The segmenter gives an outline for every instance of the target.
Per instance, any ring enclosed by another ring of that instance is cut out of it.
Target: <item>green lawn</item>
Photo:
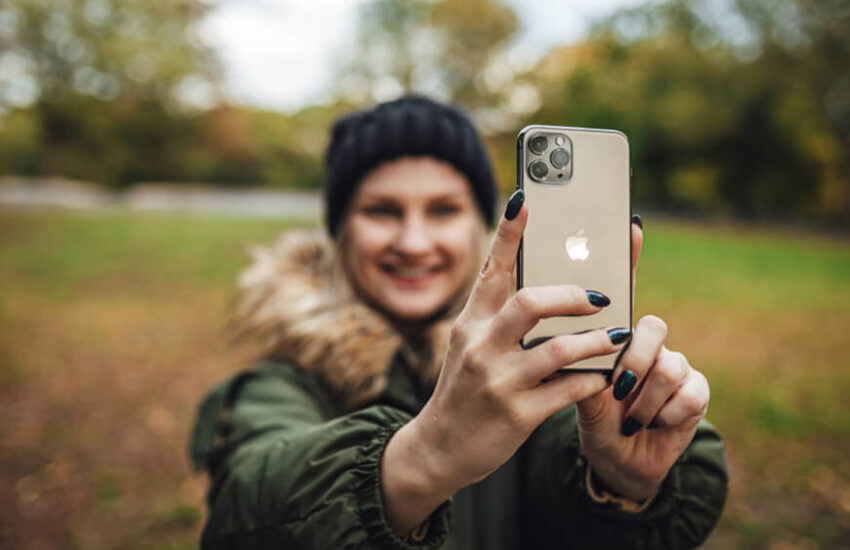
[[[125,548],[194,548],[203,516],[204,480],[192,475],[184,452],[195,404],[208,386],[246,363],[246,352],[226,346],[225,320],[236,274],[246,263],[249,244],[270,242],[286,223],[222,218],[111,214],[3,214],[0,220],[0,456],[0,540],[10,539],[10,547]],[[646,219],[646,242],[638,273],[637,316],[653,312],[669,322],[668,346],[685,352],[692,364],[706,373],[713,389],[709,416],[727,439],[732,478],[730,499],[720,526],[707,544],[712,548],[742,547],[823,548],[850,546],[850,362],[850,243],[846,240],[658,221]]]

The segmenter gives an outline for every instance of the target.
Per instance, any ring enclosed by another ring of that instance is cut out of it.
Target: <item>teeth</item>
[[[420,268],[399,268],[395,270],[399,276],[407,278],[419,278],[428,275],[429,271],[428,269]]]

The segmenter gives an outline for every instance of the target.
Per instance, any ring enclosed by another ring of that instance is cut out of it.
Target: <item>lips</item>
[[[421,284],[430,280],[444,269],[442,265],[434,266],[416,266],[394,265],[383,264],[380,269],[394,280],[403,284]]]

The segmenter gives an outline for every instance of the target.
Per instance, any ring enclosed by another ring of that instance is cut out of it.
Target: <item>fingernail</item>
[[[591,304],[598,307],[605,307],[610,304],[610,300],[607,296],[600,292],[592,290],[587,290],[586,293]]]
[[[643,229],[643,224],[641,216],[638,214],[633,214],[631,218],[631,223],[636,224],[642,229]]]
[[[636,374],[629,370],[625,370],[619,377],[614,386],[613,396],[617,400],[623,400],[633,388],[637,380]]]
[[[648,424],[647,429],[653,430],[651,429],[656,429],[658,426],[657,421],[654,419]]]
[[[631,333],[630,329],[624,328],[612,328],[607,331],[609,337],[612,343],[616,345],[621,343],[625,341],[630,337]]]
[[[606,381],[607,385],[611,383],[612,376],[614,371],[613,372],[613,369],[603,373],[603,376]]]
[[[508,202],[505,211],[505,218],[508,220],[513,220],[518,214],[524,202],[524,192],[522,189],[518,189],[513,193]]]
[[[629,416],[625,420],[621,426],[621,434],[626,437],[630,437],[636,433],[642,426],[640,422],[633,418],[634,417]]]

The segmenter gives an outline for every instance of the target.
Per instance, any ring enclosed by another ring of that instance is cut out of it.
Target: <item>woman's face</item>
[[[448,304],[465,286],[477,267],[481,239],[485,231],[484,221],[476,204],[467,179],[450,164],[428,157],[405,157],[384,163],[366,175],[355,193],[346,221],[344,245],[347,268],[354,283],[367,298],[395,317],[406,320],[417,320],[427,318]]]

